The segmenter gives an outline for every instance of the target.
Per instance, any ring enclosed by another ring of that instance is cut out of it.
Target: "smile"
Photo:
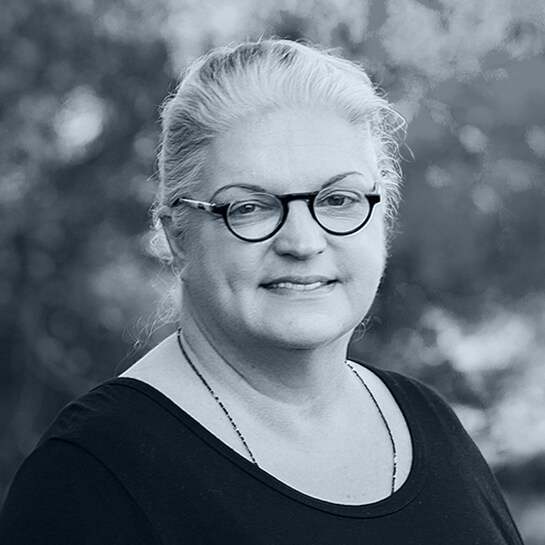
[[[262,284],[262,287],[269,290],[288,291],[302,292],[315,291],[328,286],[332,286],[337,281],[323,278],[311,279],[285,279],[279,279],[268,283]]]

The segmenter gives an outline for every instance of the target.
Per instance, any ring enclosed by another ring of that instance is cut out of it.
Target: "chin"
[[[334,342],[347,335],[351,334],[359,322],[359,318],[349,323],[344,319],[333,320],[331,316],[307,316],[292,316],[279,322],[265,324],[261,332],[261,336],[266,338],[268,343],[279,348],[295,350],[311,350]]]

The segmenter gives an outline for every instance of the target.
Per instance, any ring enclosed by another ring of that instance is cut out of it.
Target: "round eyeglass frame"
[[[307,204],[312,217],[320,227],[330,234],[338,236],[344,236],[352,234],[360,230],[368,223],[372,216],[373,211],[376,205],[381,202],[381,197],[374,187],[372,193],[364,195],[369,204],[369,210],[367,215],[359,225],[345,232],[338,232],[328,228],[322,224],[315,213],[314,204],[317,196],[322,190],[313,192],[284,194],[285,195],[267,194],[276,198],[282,205],[280,218],[275,228],[268,234],[264,236],[256,238],[248,238],[236,232],[230,224],[228,217],[229,209],[236,201],[230,203],[218,204],[211,202],[201,201],[183,197],[179,197],[174,200],[171,205],[172,209],[182,204],[186,204],[191,207],[208,213],[222,216],[225,224],[228,229],[233,235],[242,240],[248,242],[261,242],[269,239],[279,232],[285,223],[289,210],[288,204],[292,201],[297,200],[305,200]]]

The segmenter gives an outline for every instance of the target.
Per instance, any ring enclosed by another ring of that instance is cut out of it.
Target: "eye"
[[[246,201],[248,202],[237,203],[233,204],[230,210],[230,215],[247,215],[255,213],[262,208],[259,203]]]
[[[265,201],[255,199],[257,200],[249,200],[232,203],[229,211],[230,215],[236,215],[243,216],[259,214],[267,211],[271,210],[272,206],[271,203]]]
[[[316,204],[317,206],[331,208],[346,208],[361,202],[362,198],[358,192],[354,191],[342,190],[344,191],[338,191],[330,192],[322,196],[320,194]]]
[[[352,202],[352,199],[349,199],[349,197],[345,195],[331,195],[325,199],[325,203],[329,206],[337,207],[344,206]]]
[[[267,217],[278,212],[278,204],[273,197],[265,194],[261,196],[233,202],[229,209],[229,216],[233,219],[254,219]]]

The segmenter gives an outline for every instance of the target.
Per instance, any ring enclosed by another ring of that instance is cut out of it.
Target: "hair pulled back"
[[[207,148],[217,136],[228,132],[236,122],[252,115],[286,107],[320,106],[328,108],[358,128],[365,129],[366,137],[373,140],[377,154],[386,203],[386,217],[389,227],[394,220],[398,202],[401,177],[399,166],[399,143],[405,131],[405,121],[377,91],[362,68],[327,51],[297,42],[280,39],[265,39],[255,42],[247,42],[234,46],[214,49],[198,59],[186,69],[175,93],[166,100],[162,108],[162,140],[158,159],[159,189],[153,211],[157,226],[159,217],[170,216],[175,237],[183,233],[183,212],[173,210],[170,205],[177,197],[190,195],[194,187],[200,182],[207,159]]]

